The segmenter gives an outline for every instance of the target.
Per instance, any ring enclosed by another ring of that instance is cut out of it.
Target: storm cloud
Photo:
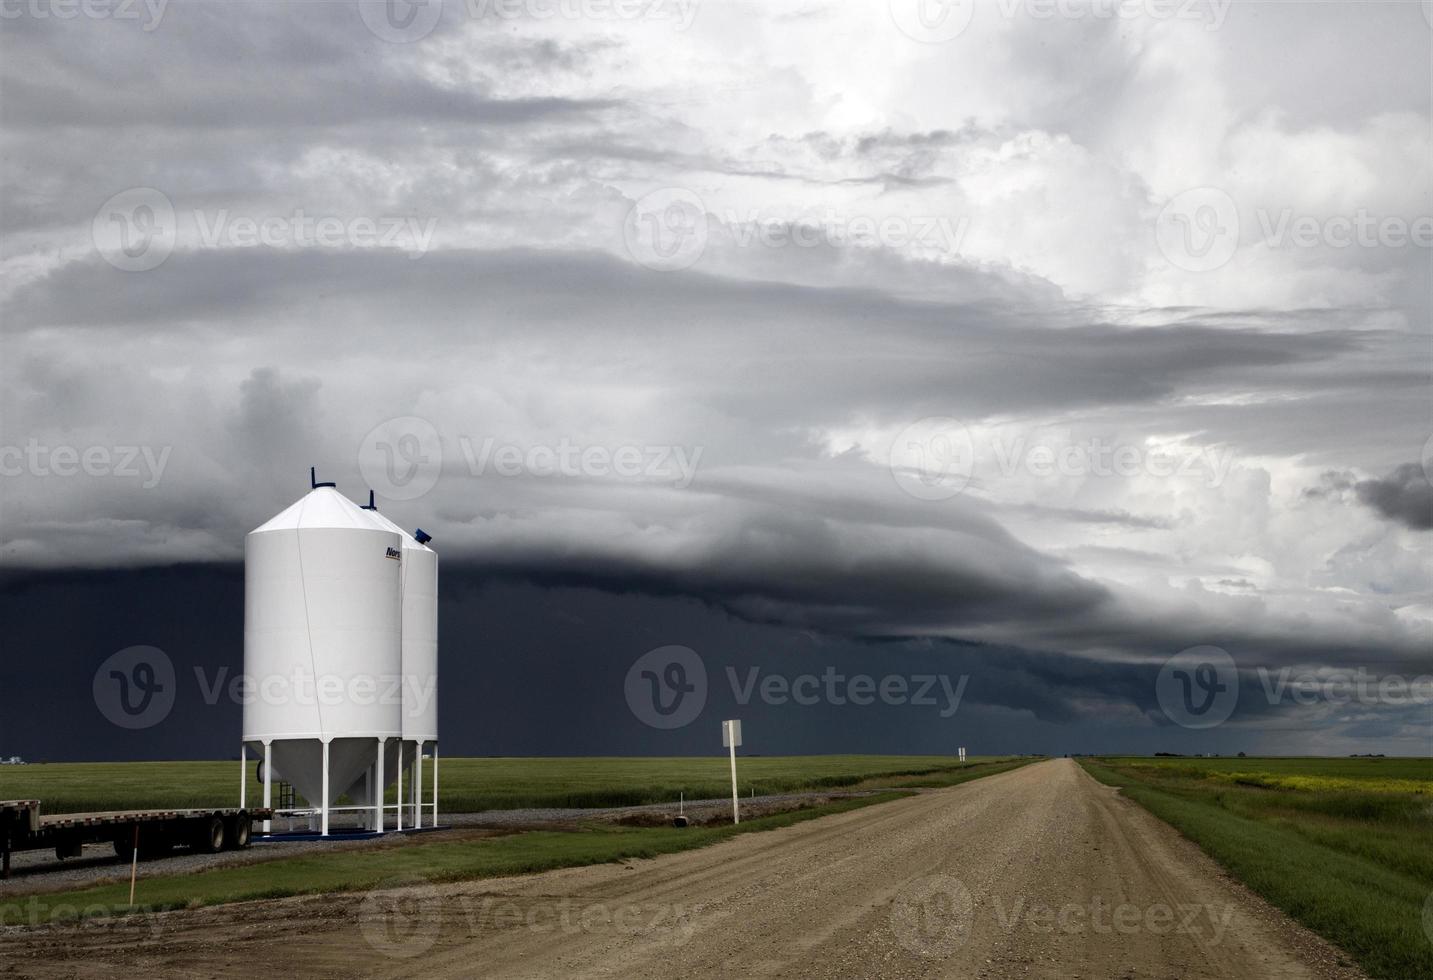
[[[1433,529],[1433,484],[1424,468],[1415,462],[1400,466],[1385,478],[1360,481],[1354,487],[1360,501],[1388,517],[1418,531]]]
[[[423,32],[397,37],[356,3],[168,4],[156,22],[38,16],[32,4],[0,23],[0,173],[5,183],[0,271],[0,543],[7,623],[52,614],[70,586],[108,610],[105,589],[155,611],[110,630],[70,630],[56,655],[80,669],[100,648],[154,641],[189,650],[200,626],[162,627],[175,569],[204,570],[191,600],[232,610],[244,534],[305,491],[310,465],[357,500],[373,488],[386,515],[432,532],[453,582],[442,615],[480,631],[511,682],[524,661],[572,663],[586,630],[636,620],[592,651],[601,678],[661,642],[685,642],[726,663],[748,642],[778,658],[807,644],[865,665],[911,657],[968,672],[986,721],[1016,740],[1022,716],[1095,747],[1141,747],[1139,731],[1167,731],[1152,694],[1159,664],[1187,646],[1220,645],[1247,671],[1377,669],[1410,677],[1433,670],[1433,498],[1424,463],[1430,431],[1429,251],[1417,231],[1430,221],[1428,23],[1415,4],[1235,4],[1219,27],[1179,18],[1032,17],[1021,4],[982,8],[961,35],[935,43],[903,32],[899,3],[703,4],[685,18],[509,15],[449,0]],[[1255,697],[1225,747],[1405,751],[1428,737],[1408,711],[1292,715]],[[534,638],[501,618],[499,597],[549,624]],[[1332,70],[1330,31],[1362,69]],[[913,751],[942,736],[923,728],[898,745]],[[788,724],[791,750],[820,746]],[[535,735],[512,751],[559,751]],[[7,674],[8,694],[41,682]]]

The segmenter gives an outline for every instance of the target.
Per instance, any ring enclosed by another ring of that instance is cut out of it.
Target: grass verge
[[[1346,951],[1371,976],[1386,980],[1433,977],[1433,939],[1424,923],[1425,904],[1433,900],[1433,824],[1427,778],[1433,763],[1423,760],[1412,776],[1423,789],[1399,794],[1379,783],[1393,767],[1349,766],[1350,760],[1298,760],[1301,775],[1317,780],[1321,769],[1337,780],[1322,790],[1287,784],[1288,760],[1109,760],[1080,760],[1092,777],[1111,785],[1184,834],[1266,900]],[[1371,779],[1366,789],[1349,789],[1348,780]],[[1251,778],[1231,781],[1231,770]]]
[[[888,792],[755,819],[736,825],[679,829],[594,826],[578,832],[535,831],[463,842],[430,841],[420,837],[406,839],[401,845],[310,854],[192,874],[146,877],[138,883],[138,913],[303,895],[366,891],[393,879],[418,878],[438,882],[487,878],[655,856],[703,847],[745,833],[767,831],[900,798],[909,793]],[[0,902],[0,925],[36,925],[127,913],[128,883],[19,897]]]

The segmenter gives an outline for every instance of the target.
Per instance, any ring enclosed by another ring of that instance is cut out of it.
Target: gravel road
[[[1051,760],[955,787],[650,860],[439,886],[411,882],[363,896],[328,896],[179,912],[114,923],[11,934],[0,941],[0,976],[179,976],[248,977],[266,972],[318,977],[913,977],[1160,978],[1360,978],[1339,952],[1285,918],[1233,881],[1188,841],[1066,760]]]

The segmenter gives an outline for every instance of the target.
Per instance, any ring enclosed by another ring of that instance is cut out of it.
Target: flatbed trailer
[[[12,852],[53,848],[57,859],[79,857],[85,844],[112,843],[118,856],[129,859],[137,844],[141,857],[161,856],[177,846],[189,846],[206,853],[249,847],[254,821],[271,819],[271,808],[227,808],[155,809],[42,815],[39,800],[0,801],[0,876],[9,877]]]

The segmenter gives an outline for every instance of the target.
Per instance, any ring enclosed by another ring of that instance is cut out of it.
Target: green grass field
[[[673,801],[683,792],[689,799],[726,796],[730,794],[729,760],[719,757],[542,758],[457,758],[440,760],[440,812],[456,812],[533,807],[588,807],[632,805]],[[45,814],[156,807],[237,806],[240,776],[239,762],[222,762],[50,764],[0,768],[0,799],[41,799]],[[742,795],[844,787],[874,778],[920,778],[958,769],[961,764],[952,756],[836,756],[738,757],[738,775]],[[262,798],[251,761],[247,767],[251,805]],[[990,757],[971,757],[966,765],[1001,761]],[[425,764],[425,786],[431,789],[432,765]]]
[[[900,798],[903,793],[894,791],[748,820],[738,826],[718,825],[679,829],[668,827],[637,828],[594,824],[573,832],[534,831],[456,843],[436,841],[420,834],[389,846],[339,852],[303,853],[260,863],[189,874],[163,874],[163,861],[145,865],[137,901],[143,910],[157,910],[306,894],[364,890],[397,877],[417,877],[433,882],[471,879],[654,856],[712,844],[737,834],[783,827],[817,817]],[[970,760],[963,766],[951,758],[932,769],[929,757],[813,757],[824,762],[806,774],[807,761],[791,757],[747,760],[775,777],[808,785],[811,778],[867,787],[886,781],[898,786],[951,786],[1025,765],[1030,759]],[[127,911],[127,883],[62,892],[8,896],[0,902],[0,924],[34,924]],[[601,786],[581,763],[597,763],[599,772],[612,772],[627,763],[642,762],[633,785],[644,785],[653,775],[704,775],[705,768],[684,768],[708,760],[549,760],[471,760],[477,773],[487,773],[489,763],[515,775],[519,761],[530,770],[547,768],[547,793],[601,793]],[[575,770],[590,781],[555,774]],[[884,779],[875,775],[882,770],[896,774]]]
[[[1433,892],[1433,759],[1395,759],[1106,758],[1081,760],[1087,770],[1175,827],[1270,902],[1347,951],[1371,976],[1396,980],[1433,976],[1433,938],[1425,933],[1421,915]]]

